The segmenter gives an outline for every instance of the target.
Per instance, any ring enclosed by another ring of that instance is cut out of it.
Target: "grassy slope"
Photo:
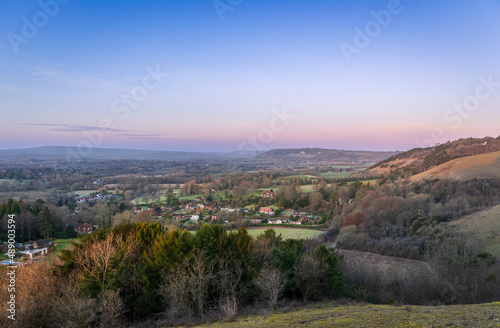
[[[282,327],[286,328],[297,327],[406,327],[461,327],[465,326],[474,327],[500,327],[500,302],[486,304],[446,306],[399,306],[362,304],[348,305],[313,305],[302,308],[297,308],[285,313],[278,310],[267,315],[258,316],[240,317],[233,321],[220,322],[199,326],[222,327]]]
[[[490,252],[500,258],[500,205],[475,213],[456,221],[450,222],[448,225],[457,231],[464,233],[478,239],[485,247],[486,251]]]
[[[493,177],[500,178],[500,151],[497,152],[489,153],[455,159],[435,167],[419,174],[415,175],[410,179],[413,181],[419,181],[425,179],[439,178],[446,179],[451,179],[468,180],[473,178],[488,177]]]
[[[403,258],[394,257],[381,255],[372,253],[349,250],[337,249],[337,254],[344,257],[348,261],[352,263],[357,262],[360,266],[364,267],[368,270],[370,268],[377,268],[382,274],[388,278],[398,271],[408,269],[414,272],[419,271],[430,271],[430,268],[426,262]]]
[[[397,173],[405,175],[410,172],[421,173],[434,167],[445,163],[453,159],[490,153],[500,151],[500,138],[484,137],[486,138],[464,138],[427,148],[416,148],[403,153],[398,154],[385,160],[358,174],[357,177],[362,177],[372,175],[386,175],[398,169],[406,168]]]

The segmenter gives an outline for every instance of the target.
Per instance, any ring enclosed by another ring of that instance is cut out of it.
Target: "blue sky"
[[[0,0],[0,149],[55,145],[199,151],[230,151],[252,147],[261,150],[279,147],[316,147],[381,150],[403,150],[461,137],[499,135],[500,75],[500,0],[456,1],[218,1],[219,13],[211,1],[63,1],[49,0],[16,2]],[[356,35],[360,29],[365,36],[363,45],[348,57],[342,50],[347,45],[356,47]],[[155,79],[150,71],[162,72]],[[375,16],[385,17],[386,21],[377,21]],[[126,104],[127,97],[138,100]],[[458,110],[464,104],[470,109]]]

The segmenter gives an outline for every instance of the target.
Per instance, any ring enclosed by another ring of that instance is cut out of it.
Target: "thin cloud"
[[[64,83],[68,83],[76,85],[81,87],[100,88],[113,88],[117,89],[119,88],[115,82],[107,80],[95,78],[91,78],[83,76],[78,76],[73,74],[69,74],[63,71],[49,68],[45,67],[36,66],[33,75],[37,77],[49,78],[56,81]]]
[[[122,134],[122,136],[123,136],[135,139],[153,139],[157,140],[174,139],[176,138],[168,137],[167,137],[163,134],[135,134],[129,133],[127,134]]]
[[[129,132],[134,130],[126,130],[113,128],[109,128],[93,126],[76,125],[64,124],[59,124],[39,123],[32,124],[22,124],[20,125],[34,126],[38,126],[53,127],[49,129],[50,131],[69,132],[75,132],[92,131],[115,132]]]

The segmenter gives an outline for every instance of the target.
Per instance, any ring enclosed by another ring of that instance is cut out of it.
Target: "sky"
[[[260,1],[238,0],[128,1],[64,0],[16,1],[0,0],[0,149],[26,148],[50,145],[58,146],[196,151],[268,150],[275,148],[317,147],[358,150],[407,150],[465,137],[500,136],[500,0],[448,0],[436,1],[410,0]]]

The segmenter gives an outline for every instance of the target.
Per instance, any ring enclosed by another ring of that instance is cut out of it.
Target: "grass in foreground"
[[[363,304],[351,305],[314,305],[293,309],[288,312],[277,310],[266,315],[256,316],[239,317],[232,321],[223,321],[202,325],[198,327],[281,327],[287,328],[296,327],[408,327],[500,327],[500,302],[486,304],[442,306],[399,306]]]

